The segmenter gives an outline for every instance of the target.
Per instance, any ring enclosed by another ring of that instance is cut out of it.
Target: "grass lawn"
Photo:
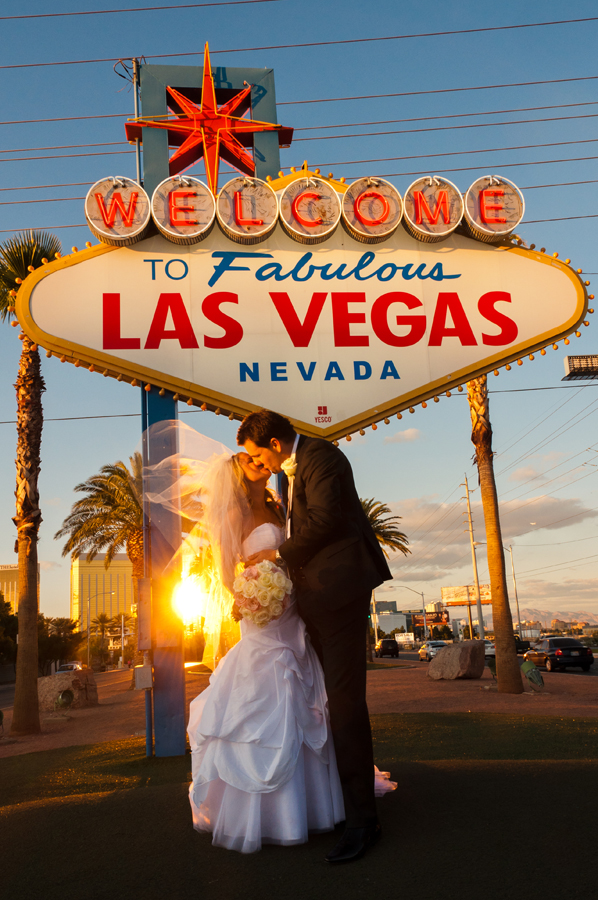
[[[347,867],[329,868],[322,859],[336,838],[332,835],[314,835],[306,845],[286,848],[266,847],[258,854],[246,857],[211,847],[210,836],[192,831],[187,796],[191,758],[146,759],[144,738],[40,752],[0,760],[0,819],[3,896],[20,900],[101,900],[116,893],[130,900],[239,900],[337,900],[356,900],[381,894],[390,898],[416,896],[420,900],[500,900],[525,891],[526,900],[542,900],[560,891],[568,896],[594,895],[594,806],[598,759],[598,719],[476,714],[390,714],[372,717],[377,765],[400,783],[397,791],[379,801],[384,840],[362,860]],[[529,817],[531,808],[544,808],[548,796],[551,809],[576,811],[574,815]],[[575,892],[571,894],[571,872],[575,872]]]

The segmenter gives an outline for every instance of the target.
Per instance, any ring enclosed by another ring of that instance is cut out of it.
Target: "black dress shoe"
[[[337,844],[325,858],[326,861],[332,864],[348,863],[361,858],[369,848],[377,842],[381,836],[381,827],[378,821],[369,825],[362,827],[347,828]]]

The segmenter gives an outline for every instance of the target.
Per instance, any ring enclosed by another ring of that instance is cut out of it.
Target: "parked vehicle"
[[[385,638],[378,641],[375,646],[375,657],[381,657],[388,655],[395,658],[399,658],[399,646],[397,642],[394,638]]]
[[[443,648],[447,646],[445,641],[438,640],[434,641],[426,641],[421,647],[419,651],[419,657],[421,661],[429,661]]]
[[[537,667],[545,667],[547,671],[563,670],[569,667],[579,667],[584,671],[589,671],[594,661],[592,650],[584,645],[577,639],[566,637],[553,637],[543,639],[530,648],[524,655],[524,659],[532,661]]]
[[[82,670],[84,665],[78,661],[72,661],[70,662],[64,663],[56,670],[56,674],[67,672]]]
[[[495,644],[488,639],[484,639],[485,647],[485,657],[494,657],[496,654]]]
[[[522,640],[516,632],[514,635],[516,647],[517,654],[522,654],[529,650],[531,646],[531,642],[528,640]]]

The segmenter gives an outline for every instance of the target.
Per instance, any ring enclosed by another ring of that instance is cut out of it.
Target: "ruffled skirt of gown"
[[[306,842],[309,832],[329,831],[344,818],[343,800],[328,721],[327,703],[322,670],[294,604],[278,619],[261,628],[246,620],[241,623],[242,639],[223,658],[212,675],[207,689],[191,702],[188,730],[192,753],[192,781],[189,793],[195,829],[213,833],[213,845],[248,853],[258,851],[263,843],[290,845]]]

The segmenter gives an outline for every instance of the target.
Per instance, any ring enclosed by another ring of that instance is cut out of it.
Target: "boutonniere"
[[[297,463],[294,455],[285,460],[281,465],[282,470],[286,474],[289,479],[294,477],[297,469]]]

